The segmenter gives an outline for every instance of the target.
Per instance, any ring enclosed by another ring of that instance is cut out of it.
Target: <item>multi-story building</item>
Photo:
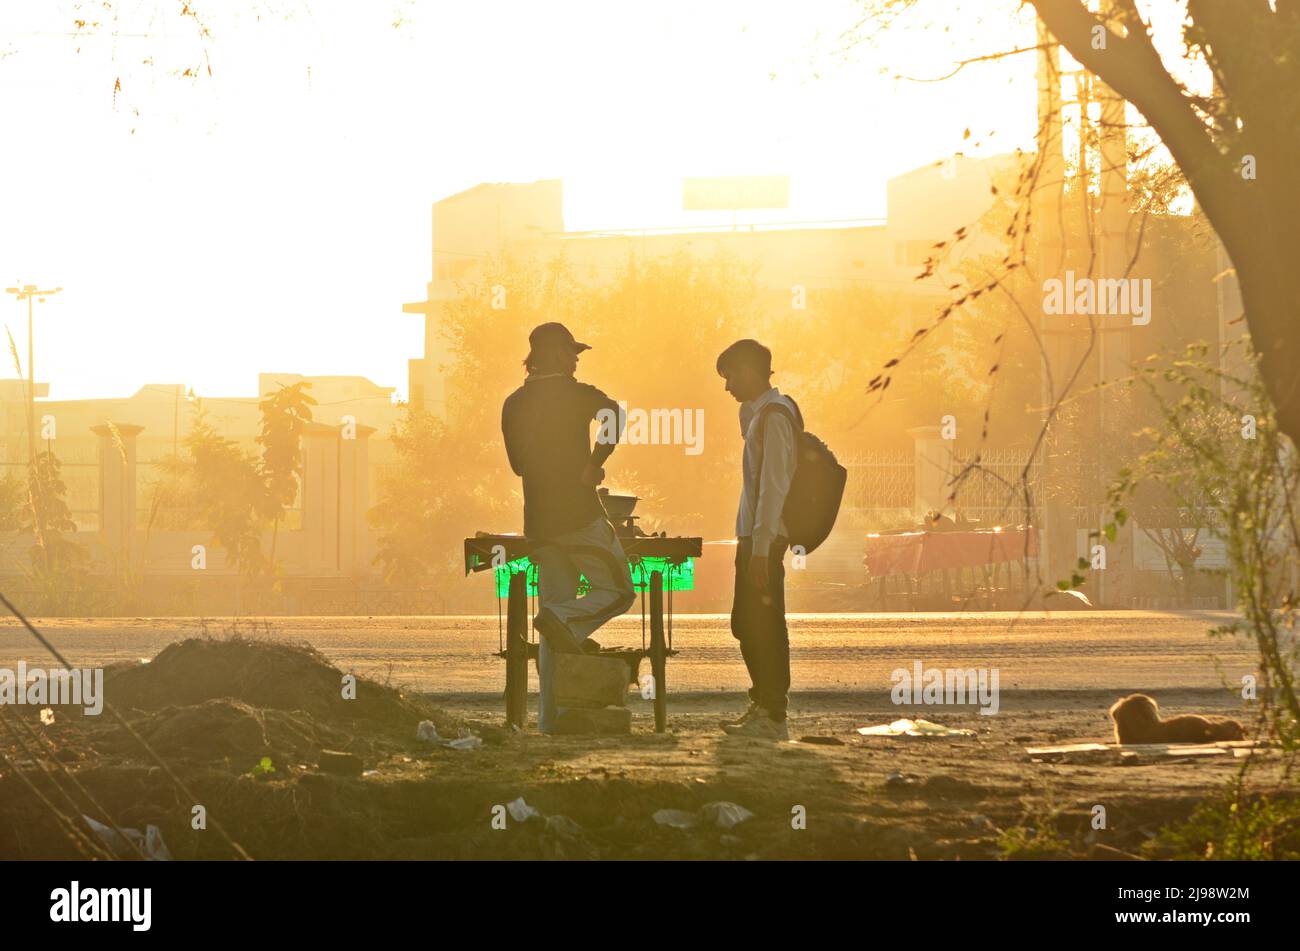
[[[772,310],[788,305],[792,286],[799,285],[810,291],[863,283],[899,292],[905,301],[898,320],[916,322],[931,314],[943,296],[947,274],[942,270],[924,281],[915,280],[932,245],[975,220],[989,206],[992,180],[1015,168],[1020,156],[1008,155],[978,160],[959,155],[898,177],[887,183],[887,218],[879,220],[795,221],[777,224],[583,232],[564,230],[562,182],[555,180],[527,183],[481,184],[434,203],[432,210],[432,275],[425,300],[404,305],[405,312],[424,316],[425,353],[408,364],[410,402],[441,415],[447,411],[443,373],[451,358],[436,328],[443,308],[474,281],[481,263],[502,252],[542,261],[563,254],[577,279],[597,284],[608,281],[631,260],[669,257],[685,248],[701,259],[720,251],[756,268],[756,284],[770,299]]]

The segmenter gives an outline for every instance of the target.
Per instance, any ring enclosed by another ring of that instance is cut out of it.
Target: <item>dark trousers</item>
[[[787,696],[790,684],[789,641],[785,615],[783,559],[787,544],[786,539],[776,538],[770,549],[768,559],[768,592],[764,596],[749,580],[749,562],[752,549],[751,538],[738,539],[736,562],[736,578],[731,620],[731,632],[738,639],[752,685],[748,696],[767,710],[774,720],[782,721],[786,718]]]

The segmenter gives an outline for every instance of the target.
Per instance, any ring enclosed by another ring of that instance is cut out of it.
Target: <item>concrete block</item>
[[[605,706],[625,706],[628,688],[628,665],[623,659],[576,654],[554,654],[554,686],[556,702],[562,708],[600,709]]]
[[[554,733],[558,735],[621,735],[630,734],[632,713],[628,708],[623,706],[610,706],[598,709],[588,709],[576,708],[563,710],[556,721]]]

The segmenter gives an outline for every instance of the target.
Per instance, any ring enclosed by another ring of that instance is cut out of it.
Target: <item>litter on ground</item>
[[[753,813],[738,804],[727,801],[717,801],[705,805],[700,812],[704,820],[724,829],[729,829],[744,822],[753,817]]]
[[[656,824],[684,830],[692,828],[698,824],[699,819],[695,814],[675,809],[660,809],[653,814],[653,819]]]
[[[434,744],[440,743],[441,739],[437,732],[436,726],[432,721],[424,720],[419,723],[417,727],[417,740]]]
[[[923,719],[911,719],[903,718],[887,724],[860,728],[856,731],[863,736],[891,736],[936,737],[975,736],[975,730],[949,727]]]
[[[137,848],[149,861],[170,861],[173,857],[164,842],[159,828],[152,824],[147,825],[143,835],[135,828],[121,828],[121,835],[116,829],[98,822],[83,814],[82,818],[117,858],[135,857]]]
[[[426,720],[420,722],[417,727],[417,740],[434,745],[438,745],[453,749],[463,750],[476,749],[482,746],[483,741],[479,736],[468,733],[454,739],[443,738],[438,733],[435,725],[432,721]]]
[[[1083,743],[1041,747],[1027,747],[1025,751],[1029,756],[1054,762],[1104,762],[1127,763],[1166,758],[1192,760],[1230,756],[1237,758],[1268,752],[1266,744],[1247,740],[1192,744],[1115,744]]]
[[[673,809],[661,809],[653,814],[653,820],[659,825],[682,830],[689,830],[701,824],[714,825],[723,829],[730,829],[752,818],[754,814],[736,803],[727,801],[715,801],[705,805],[696,813]]]
[[[526,803],[522,796],[506,804],[506,808],[511,818],[518,822],[525,822],[533,818],[541,818],[541,813],[533,807]]]

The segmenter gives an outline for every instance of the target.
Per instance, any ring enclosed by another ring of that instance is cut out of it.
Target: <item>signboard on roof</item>
[[[683,210],[727,210],[773,208],[787,208],[789,204],[789,176],[728,176],[705,178],[683,178]]]

